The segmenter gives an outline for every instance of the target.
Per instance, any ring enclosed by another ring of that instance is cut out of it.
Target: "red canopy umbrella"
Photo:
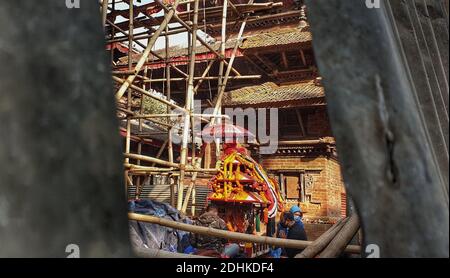
[[[218,124],[206,126],[201,133],[201,136],[205,139],[229,139],[246,138],[244,137],[251,138],[256,138],[256,136],[246,129],[242,127],[227,123],[218,123]]]

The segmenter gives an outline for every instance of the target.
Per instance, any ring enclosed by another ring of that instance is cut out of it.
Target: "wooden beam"
[[[289,65],[286,53],[284,50],[282,53],[281,51],[282,62],[285,69],[288,69],[289,67]]]
[[[304,50],[302,49],[300,49],[300,58],[304,66],[307,66],[307,63],[306,58],[304,52]]]
[[[257,53],[253,54],[255,55],[253,56],[257,58],[258,62],[259,61],[263,64],[264,64],[265,67],[269,69],[272,74],[275,72],[276,72],[277,66],[273,63],[262,57]]]

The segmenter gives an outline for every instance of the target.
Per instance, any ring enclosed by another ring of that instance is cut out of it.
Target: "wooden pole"
[[[329,229],[318,238],[309,246],[299,254],[294,257],[296,258],[313,258],[321,252],[333,239],[342,228],[348,220],[348,218],[342,218],[337,222]]]
[[[120,100],[125,92],[132,84],[137,74],[142,68],[159,36],[166,27],[172,18],[175,13],[180,0],[175,0],[174,4],[165,17],[163,21],[159,27],[155,32],[149,42],[147,46],[139,60],[135,68],[135,74],[129,76],[125,82],[121,86],[116,95],[116,101]]]
[[[201,77],[194,77],[194,80],[198,80],[200,84],[204,81],[207,80],[218,80],[219,78],[215,76],[207,77],[206,76],[214,61],[216,60],[212,60],[210,64],[211,66],[208,65],[207,72],[206,69]],[[239,76],[229,76],[228,79],[231,80],[241,80],[256,79],[260,79],[262,75],[243,75]],[[153,79],[151,80],[147,79],[143,81],[144,83],[149,82],[166,82],[168,78],[159,78],[157,79]],[[185,81],[188,79],[186,78],[172,78],[171,81]],[[193,90],[196,92],[199,86],[200,85],[196,85],[197,89]],[[117,72],[115,73],[119,73],[121,72]]]
[[[165,40],[165,53],[166,69],[165,67],[166,73],[166,96],[167,100],[171,101],[171,75],[170,54],[170,37],[166,35]],[[173,163],[174,161],[173,152],[172,133],[170,129],[168,131],[168,147],[167,145],[169,162]],[[167,113],[170,113],[170,107],[171,106],[167,105]],[[167,33],[169,29],[169,27],[170,26],[166,25],[165,29]]]
[[[194,7],[194,15],[192,31],[193,31],[191,47],[191,53],[189,68],[189,74],[187,90],[185,108],[186,112],[185,112],[183,128],[180,164],[180,177],[178,183],[179,184],[177,200],[177,209],[180,210],[182,209],[183,201],[184,179],[184,172],[187,162],[188,140],[191,124],[191,119],[192,107],[194,96],[194,82],[195,68],[196,50],[197,38],[198,18],[199,0],[195,0]]]
[[[345,224],[340,231],[323,251],[319,254],[318,258],[335,258],[341,255],[349,243],[357,232],[360,226],[358,217],[356,213],[353,214],[348,220]]]
[[[114,33],[116,29],[120,31],[121,33],[125,35],[126,39],[128,38],[128,34],[123,30],[110,21],[108,20],[107,19],[108,24],[109,24],[114,27],[113,30]],[[150,38],[151,40],[151,36],[148,36],[140,38],[135,38],[133,35],[134,42],[138,45],[144,48],[146,48],[147,47],[136,39],[141,39]],[[183,76],[187,77],[187,74],[185,73],[180,69],[174,65],[172,65],[173,68]],[[161,60],[166,60],[157,53],[151,50],[150,53],[151,54],[156,58],[160,59]],[[134,69],[133,71],[128,71],[125,73],[129,74],[133,74],[135,73]],[[165,27],[168,28],[168,26]],[[109,41],[112,42],[114,41]],[[148,44],[150,41],[147,43]],[[136,77],[138,76],[137,74]]]
[[[222,17],[221,36],[220,53],[223,58],[225,56],[226,46],[226,35],[227,17],[227,13],[228,1],[224,0],[223,3]],[[218,95],[219,95],[222,90],[224,69],[225,61],[220,59],[219,69],[218,90]],[[221,111],[221,100],[218,96],[216,103],[214,110],[214,114],[219,115]],[[220,157],[220,138],[215,139],[215,149],[216,157]],[[212,117],[211,121],[211,125],[214,125],[216,123],[216,119]]]
[[[213,60],[209,62],[208,66],[207,66],[194,89],[194,93],[196,94],[202,83],[206,78],[206,77],[211,69],[215,61],[216,60]]]
[[[189,254],[180,253],[176,253],[162,250],[160,249],[138,248],[134,247],[132,251],[133,251],[136,256],[140,258],[170,258],[175,259],[173,258],[183,259],[204,258],[211,258],[209,257],[201,256]]]
[[[139,221],[156,224],[175,229],[208,236],[228,239],[231,240],[255,243],[288,248],[301,249],[306,248],[313,243],[310,241],[293,240],[276,238],[263,236],[259,236],[216,229],[208,227],[196,226],[148,215],[144,215],[132,213],[128,214],[129,219]],[[345,253],[359,254],[361,250],[360,246],[350,245],[345,248]]]
[[[219,53],[209,44],[203,40],[199,34],[196,34],[197,38],[198,41],[204,46],[213,54],[225,64],[223,65],[229,65],[227,61],[225,59],[225,53],[222,54],[222,51]],[[174,15],[174,19],[178,21],[181,25],[185,27],[188,32],[192,32],[192,28],[184,21],[176,15]],[[238,76],[242,75],[236,70],[236,69],[232,67],[232,71]],[[224,3],[224,8],[228,8],[225,6],[225,2]],[[164,10],[165,9],[167,7],[163,6]],[[222,20],[224,15],[222,13]],[[225,21],[226,19],[226,13],[225,15]],[[226,42],[226,37],[224,41]]]
[[[172,167],[179,168],[180,166],[179,164],[173,163],[147,156],[134,154],[128,153],[124,153],[125,158],[140,160],[152,163],[157,163],[155,164],[163,165],[168,167]]]
[[[190,198],[192,193],[193,193],[194,193],[195,183],[197,178],[198,172],[194,172],[192,176],[190,184],[187,191],[181,211],[184,213],[186,213],[187,207],[188,207],[189,199]],[[194,166],[194,169],[199,169],[201,166],[202,160],[201,156],[196,159],[196,162]],[[195,203],[195,195],[193,194],[192,197],[192,202]]]
[[[140,93],[144,94],[169,106],[175,109],[186,112],[185,108],[179,106],[167,100],[149,92],[135,85],[130,85],[129,87],[134,90]],[[126,83],[126,80],[113,76],[113,79],[118,82],[123,84]]]
[[[222,100],[231,71],[236,56],[237,50],[238,48],[242,39],[243,34],[249,16],[247,15],[243,21],[240,28],[238,35],[237,40],[235,45],[226,71],[225,76],[218,87],[219,89],[216,103],[214,111],[214,114],[218,114],[220,113]],[[225,28],[223,28],[222,39],[225,35]],[[250,0],[248,4],[252,4],[254,0]],[[222,49],[220,49],[224,52],[226,51]],[[223,72],[223,67],[222,69],[222,74]],[[225,47],[223,44],[223,48]]]
[[[106,26],[107,18],[108,8],[108,4],[109,0],[103,0],[102,5],[102,22],[104,27]]]
[[[135,171],[133,170],[139,171],[146,172],[144,171],[153,172],[160,172],[164,173],[165,172],[173,172],[177,170],[178,169],[177,167],[167,168],[162,168],[143,166],[132,164],[126,164],[124,165],[126,168],[130,168],[130,171]],[[195,172],[202,173],[209,173],[214,174],[218,172],[218,170],[214,168],[197,168],[187,167],[185,170],[186,173]],[[152,164],[155,160],[151,157],[147,157],[143,159],[149,159],[148,162],[152,162]],[[165,166],[170,167],[172,166],[165,165]],[[129,154],[132,155],[134,154]]]
[[[134,29],[134,10],[133,12],[134,4],[134,0],[129,0],[129,34],[128,57],[128,68],[130,71],[132,67],[133,51],[133,42],[132,38]],[[127,117],[126,128],[126,133],[125,152],[128,153],[130,152],[131,144],[131,119]],[[132,185],[129,180],[128,171],[125,171],[125,193],[128,198],[128,185]],[[131,111],[131,105],[132,97],[131,93],[132,93],[130,89],[128,89],[127,100],[127,109]],[[125,163],[129,163],[129,159],[125,157]]]

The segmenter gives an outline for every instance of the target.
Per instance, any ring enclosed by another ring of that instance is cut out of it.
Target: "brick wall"
[[[342,217],[341,213],[342,203],[342,194],[344,190],[344,186],[339,164],[336,160],[330,159],[327,163],[326,176],[327,174],[327,205],[328,217],[334,221]]]
[[[305,223],[305,230],[307,237],[309,241],[314,241],[330,228],[331,228],[332,224],[315,224]]]
[[[335,159],[323,156],[313,158],[309,157],[279,156],[270,156],[262,158],[262,164],[265,169],[276,175],[280,173],[287,173],[293,170],[297,172],[303,172],[312,178],[312,186],[306,189],[307,198],[309,201],[300,204],[305,213],[304,217],[306,222],[311,223],[333,223],[345,215],[341,215],[342,203],[342,195],[344,188],[339,164]],[[298,200],[286,200],[286,208],[299,204]]]
[[[307,127],[308,135],[312,136],[325,137],[332,136],[330,123],[326,109],[326,107],[317,107],[319,108],[309,109],[309,110],[307,122]]]

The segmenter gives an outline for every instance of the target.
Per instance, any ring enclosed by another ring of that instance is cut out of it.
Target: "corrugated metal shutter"
[[[167,180],[162,177],[152,178],[152,183],[148,182],[143,186],[140,196],[141,199],[148,199],[166,203],[169,204],[171,200],[170,195],[170,185],[167,183],[159,183],[162,182],[167,182]],[[207,186],[202,186],[199,185],[195,186],[196,191],[195,198],[196,202],[195,209],[197,215],[206,207],[207,203],[207,196],[210,191]],[[128,195],[130,199],[136,198],[136,186],[130,186],[128,190]],[[192,198],[191,198],[188,205],[187,213],[190,214],[192,206]],[[188,189],[185,189],[183,195],[184,197]],[[177,192],[175,192],[175,201],[177,198]]]

